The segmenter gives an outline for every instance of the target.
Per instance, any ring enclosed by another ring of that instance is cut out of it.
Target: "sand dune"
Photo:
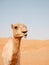
[[[49,65],[49,40],[22,40],[21,43],[21,65]],[[9,38],[0,38],[0,65],[3,65],[3,61],[1,56],[2,54],[2,50],[4,46],[6,43],[7,41],[8,43]]]

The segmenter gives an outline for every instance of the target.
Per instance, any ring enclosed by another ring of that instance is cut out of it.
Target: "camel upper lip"
[[[27,31],[22,31],[22,33],[27,33]]]

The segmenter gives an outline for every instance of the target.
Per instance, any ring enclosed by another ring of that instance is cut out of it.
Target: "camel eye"
[[[16,26],[13,28],[18,29],[18,27]]]

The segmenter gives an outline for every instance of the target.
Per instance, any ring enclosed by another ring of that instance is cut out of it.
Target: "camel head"
[[[11,27],[13,31],[13,35],[15,38],[20,37],[18,38],[27,37],[27,31],[28,33],[27,26],[23,24],[11,24]]]

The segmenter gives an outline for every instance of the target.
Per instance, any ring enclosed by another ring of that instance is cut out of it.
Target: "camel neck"
[[[13,41],[16,45],[16,43],[20,43],[21,42],[21,38],[17,37],[15,38],[14,36]]]
[[[20,60],[19,52],[20,54],[20,46],[21,38],[13,38],[13,51],[12,58],[9,65],[15,65],[19,64],[20,65],[19,63],[20,63],[19,59]]]
[[[13,42],[14,48],[14,53],[16,53],[20,50],[20,46],[21,38],[13,38]]]

